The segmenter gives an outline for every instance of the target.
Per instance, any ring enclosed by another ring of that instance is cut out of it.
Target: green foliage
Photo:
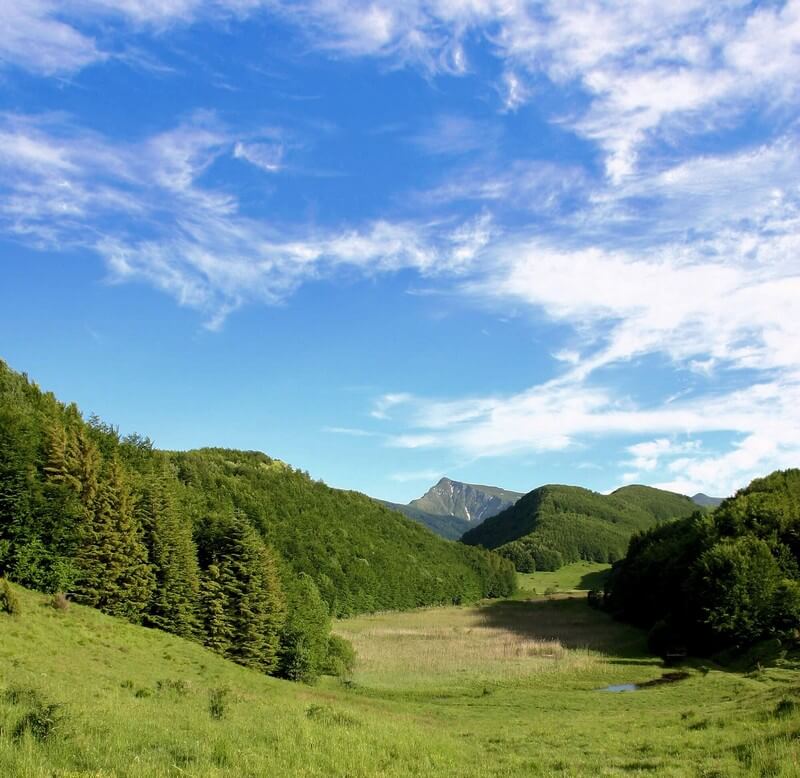
[[[208,449],[185,453],[158,452],[148,438],[132,435],[122,439],[114,427],[93,416],[86,422],[74,405],[65,406],[0,361],[0,575],[45,592],[68,592],[71,598],[115,616],[196,639],[234,661],[262,671],[313,681],[326,662],[330,615],[470,601],[512,593],[517,582],[512,564],[494,554],[446,541],[360,494],[332,489],[261,453]]]
[[[204,579],[204,603],[212,609],[205,615],[206,623],[207,645],[243,665],[268,672],[277,668],[280,635],[285,617],[285,601],[274,556],[251,526],[239,516],[221,518],[209,524],[199,539],[201,556],[208,562],[208,570]]]
[[[536,562],[531,547],[524,544],[519,541],[513,541],[499,547],[496,552],[505,558],[509,559],[515,566],[516,570],[523,573],[532,573],[536,571]],[[545,566],[541,569],[556,569]]]
[[[51,738],[58,730],[62,728],[66,718],[63,712],[64,704],[47,702],[35,688],[13,685],[3,691],[2,700],[8,704],[26,708],[25,713],[19,718],[11,731],[12,741],[19,741],[27,734],[37,741],[43,742]]]
[[[470,601],[509,593],[515,585],[513,566],[495,556],[446,541],[361,494],[333,489],[260,453],[214,449],[169,454],[185,492],[184,507],[196,525],[204,523],[209,516],[239,513],[253,525],[287,565],[284,582],[302,572],[312,577],[332,616],[345,616],[363,612]]]
[[[311,577],[302,572],[289,588],[289,607],[288,616],[282,632],[279,671],[281,677],[313,684],[323,672],[328,655],[330,624],[330,618],[327,607]]]
[[[349,676],[354,670],[357,656],[351,642],[339,635],[331,634],[328,639],[327,648],[327,652],[323,669],[323,673],[342,678]]]
[[[669,624],[674,636],[691,644],[695,651],[711,651],[752,645],[767,638],[794,634],[800,619],[800,470],[787,470],[757,480],[721,505],[710,517],[701,514],[654,529],[632,538],[626,559],[616,567],[608,583],[608,605],[621,616],[648,628],[660,620]]]
[[[227,701],[230,691],[227,687],[213,687],[209,693],[209,713],[212,719],[219,720],[224,718],[227,705]]]
[[[722,540],[703,553],[693,567],[693,580],[690,584],[700,605],[704,622],[717,634],[728,642],[749,644],[769,632],[775,613],[777,592],[782,583],[781,571],[768,546],[764,541],[749,535]]]
[[[21,611],[19,600],[6,579],[2,578],[0,581],[0,613],[5,613],[14,616],[19,615]]]
[[[21,740],[27,733],[36,740],[42,742],[52,737],[63,725],[65,718],[63,714],[63,706],[59,703],[49,703],[39,702],[30,710],[25,713],[15,726],[12,732],[13,740]]]
[[[190,637],[196,634],[198,626],[197,607],[200,588],[200,574],[191,525],[181,521],[177,511],[175,494],[176,484],[163,464],[162,471],[145,478],[141,496],[137,505],[137,513],[155,580],[155,586],[144,615],[144,623],[184,637]]]
[[[91,605],[109,614],[133,621],[140,621],[155,586],[152,568],[148,563],[147,551],[140,538],[140,529],[133,514],[133,497],[126,474],[116,457],[107,466],[91,504],[87,506],[86,520],[81,529],[81,542],[75,558],[80,572],[75,585],[76,596],[82,603]]]
[[[537,570],[555,570],[564,565],[579,561],[614,562],[623,557],[629,540],[634,533],[650,528],[665,520],[690,515],[699,509],[688,497],[643,486],[624,487],[607,496],[574,486],[547,485],[532,491],[506,510],[464,534],[462,542],[495,549],[501,554],[528,564],[525,554],[532,558]]]

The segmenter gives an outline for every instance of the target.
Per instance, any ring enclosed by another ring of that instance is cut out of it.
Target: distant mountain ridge
[[[698,493],[691,497],[691,498],[694,503],[702,507],[711,508],[716,508],[723,502],[723,498],[713,497],[707,495],[703,493]]]
[[[408,505],[433,515],[447,515],[461,518],[475,526],[487,518],[495,515],[516,502],[524,494],[491,486],[472,484],[456,481],[444,477],[421,497],[411,501]]]
[[[379,500],[385,506],[402,513],[408,517],[426,526],[434,532],[448,539],[457,540],[468,530],[513,505],[523,494],[498,487],[461,482],[443,477],[421,497],[413,500],[406,505]]]

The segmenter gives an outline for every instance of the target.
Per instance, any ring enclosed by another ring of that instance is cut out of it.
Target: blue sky
[[[800,2],[523,2],[515,0],[299,0],[32,0],[4,3],[0,37],[0,356],[61,398],[170,449],[217,445],[264,450],[330,483],[402,502],[418,495],[442,475],[526,491],[545,482],[579,483],[601,491],[634,482],[723,495],[776,468],[800,464]]]

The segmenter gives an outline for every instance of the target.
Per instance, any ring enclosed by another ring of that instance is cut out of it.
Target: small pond
[[[639,690],[648,687],[655,687],[684,680],[690,677],[690,673],[683,671],[664,673],[660,678],[653,679],[639,684],[629,683],[610,685],[597,690],[597,691],[616,692],[630,692]]]

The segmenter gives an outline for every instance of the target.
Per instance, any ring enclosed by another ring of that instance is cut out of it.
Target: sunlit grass
[[[472,682],[477,678],[498,680],[542,673],[560,672],[588,667],[598,659],[588,650],[567,650],[558,638],[541,638],[534,635],[526,635],[495,622],[489,608],[445,608],[421,610],[407,613],[374,615],[339,621],[336,631],[353,642],[359,657],[354,680],[378,686],[406,686],[426,683],[440,686],[466,680]]]
[[[588,591],[592,589],[602,589],[604,580],[611,568],[607,563],[578,562],[563,567],[555,571],[540,571],[530,574],[518,574],[518,583],[521,597],[540,596],[552,591],[563,593]]]
[[[660,662],[645,653],[643,634],[587,607],[583,600],[540,599],[357,617],[336,623],[337,631],[352,638],[361,654],[352,680],[325,679],[317,688],[271,679],[231,664],[194,644],[154,631],[128,625],[83,607],[56,612],[44,596],[18,590],[24,608],[21,617],[0,616],[0,777],[16,778],[210,776],[446,776],[450,778],[489,776],[797,776],[800,757],[800,673],[790,664],[743,675],[694,663],[685,681],[620,695],[597,690],[609,684],[646,681],[661,676]],[[3,694],[11,688],[32,689],[45,701],[63,703],[63,721],[46,740],[13,732],[28,709],[25,694]],[[210,706],[214,690],[225,689],[222,718],[213,717]]]

